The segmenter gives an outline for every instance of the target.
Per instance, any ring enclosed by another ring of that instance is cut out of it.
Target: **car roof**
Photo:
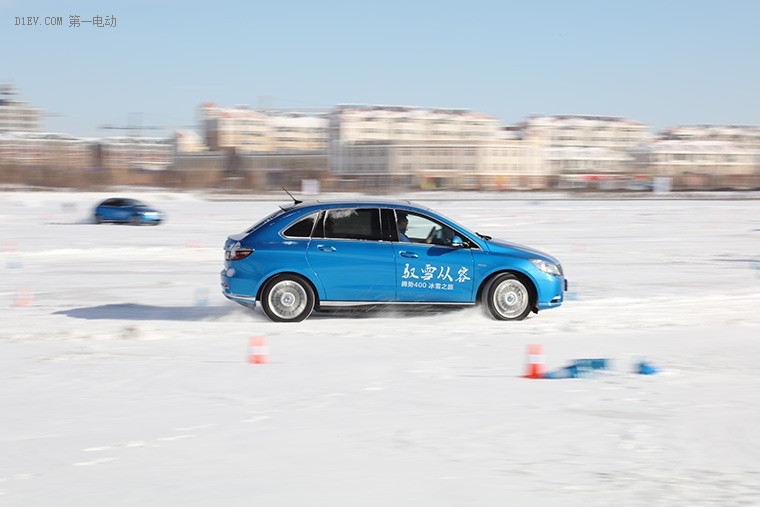
[[[357,199],[338,199],[316,200],[290,203],[290,204],[279,206],[285,211],[309,208],[319,208],[328,207],[332,208],[346,206],[370,207],[375,206],[400,207],[408,207],[423,210],[429,210],[427,206],[420,205],[409,200],[389,199],[355,198]]]

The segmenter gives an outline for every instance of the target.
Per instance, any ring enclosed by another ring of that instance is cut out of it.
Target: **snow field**
[[[489,320],[479,308],[427,312],[395,311],[317,313],[300,325],[270,323],[259,309],[250,311],[226,301],[218,291],[224,239],[272,211],[279,202],[214,200],[205,195],[155,191],[134,195],[167,212],[168,222],[154,228],[90,224],[89,212],[105,193],[0,192],[0,407],[0,505],[360,505],[395,506],[612,505],[750,505],[760,503],[760,396],[760,312],[760,200],[495,200],[417,199],[476,231],[542,249],[561,259],[571,287],[565,305],[513,324]],[[609,358],[615,367],[593,379],[524,380],[527,344],[542,344],[549,371],[581,358]],[[247,364],[251,335],[266,337],[271,364]],[[642,358],[664,371],[652,377],[631,373]]]

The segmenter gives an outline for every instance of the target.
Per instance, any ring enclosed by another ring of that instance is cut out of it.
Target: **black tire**
[[[276,276],[267,282],[261,294],[261,304],[265,313],[270,320],[277,322],[299,322],[305,320],[313,311],[316,299],[314,291],[309,283],[300,276],[292,274],[284,274]]]
[[[482,295],[484,306],[495,320],[524,320],[535,306],[535,293],[530,282],[522,277],[512,273],[503,273],[491,279],[484,288]]]
[[[95,215],[94,219],[96,224],[101,224],[103,223],[103,219],[102,219],[101,215]]]
[[[129,224],[137,226],[141,225],[141,221],[139,216],[137,215],[132,215],[129,220]]]

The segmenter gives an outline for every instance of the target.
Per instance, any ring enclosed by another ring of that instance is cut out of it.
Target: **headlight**
[[[555,276],[562,276],[562,272],[559,266],[544,260],[538,259],[530,259],[530,262],[537,268],[543,272]]]

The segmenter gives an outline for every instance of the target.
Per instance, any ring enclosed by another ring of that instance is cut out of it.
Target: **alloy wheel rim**
[[[498,313],[506,318],[513,318],[517,317],[523,313],[527,307],[529,298],[526,287],[520,282],[516,280],[508,280],[499,284],[495,290],[493,300],[495,306]]]
[[[301,314],[306,307],[308,298],[305,289],[299,284],[290,280],[285,280],[275,284],[269,294],[268,300],[270,308],[275,315],[282,319],[289,320],[294,318]]]

